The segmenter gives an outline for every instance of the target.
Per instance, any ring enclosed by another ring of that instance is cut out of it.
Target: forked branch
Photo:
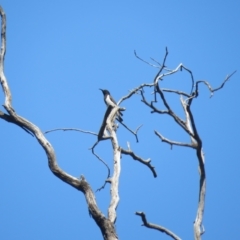
[[[105,240],[116,240],[118,239],[114,225],[114,222],[105,217],[99,209],[96,202],[94,193],[84,177],[82,176],[79,178],[74,177],[67,173],[59,167],[57,161],[55,153],[53,148],[50,143],[45,137],[43,133],[40,128],[28,120],[18,115],[15,111],[12,106],[11,97],[11,92],[4,74],[4,58],[6,50],[6,16],[1,6],[0,5],[1,27],[1,41],[0,64],[0,81],[5,97],[5,104],[3,105],[6,110],[8,115],[1,112],[0,118],[6,121],[13,123],[27,131],[32,133],[36,138],[41,146],[44,150],[47,156],[48,160],[48,164],[50,169],[54,175],[66,183],[70,185],[84,194],[88,206],[89,212],[101,230],[103,236]]]
[[[144,212],[136,212],[135,214],[141,217],[143,223],[142,225],[146,227],[160,231],[163,233],[164,233],[171,237],[172,239],[177,240],[181,240],[178,236],[166,228],[162,227],[162,226],[151,223],[150,224],[147,220]]]
[[[154,177],[156,178],[157,176],[157,174],[155,170],[155,166],[154,168],[151,164],[151,160],[149,159],[145,160],[138,156],[131,150],[129,149],[130,150],[126,150],[122,148],[121,149],[121,153],[127,155],[131,156],[133,159],[140,162],[148,167],[149,167],[149,168],[152,172]]]
[[[218,87],[214,89],[213,89],[209,83],[210,82],[208,82],[204,80],[200,80],[196,82],[196,92],[198,92],[198,86],[200,83],[204,83],[208,88],[210,92],[210,97],[212,97],[215,91],[217,91],[224,87],[225,83],[236,73],[236,70],[229,75],[227,75],[222,84]]]
[[[166,68],[166,60],[168,53],[167,48],[166,51],[165,56],[161,65],[155,60],[153,61],[159,65],[157,66],[152,64],[140,58],[135,51],[135,56],[142,61],[149,65],[153,67],[158,67],[159,70],[153,80],[153,84],[142,84],[134,90],[140,91],[142,98],[142,102],[152,110],[151,113],[166,114],[173,118],[176,123],[189,135],[191,142],[187,143],[179,142],[170,140],[162,136],[159,132],[155,131],[155,133],[163,142],[168,143],[172,147],[173,145],[193,148],[196,152],[197,157],[199,165],[200,176],[199,198],[197,211],[196,218],[194,222],[194,234],[195,240],[200,240],[201,236],[204,232],[202,223],[203,219],[204,207],[205,203],[206,183],[206,179],[205,164],[204,155],[202,147],[202,141],[199,135],[191,109],[191,105],[194,99],[198,97],[198,88],[200,83],[204,83],[208,88],[212,96],[214,92],[224,87],[224,85],[236,71],[226,77],[222,84],[217,88],[213,89],[210,84],[206,81],[197,81],[195,85],[195,83],[192,71],[185,67],[182,63],[178,65],[175,69],[171,70],[168,68]],[[172,75],[183,70],[187,71],[190,75],[191,81],[191,89],[190,94],[184,92],[180,90],[161,88],[160,84],[160,80],[165,81],[167,76]],[[182,120],[172,109],[170,105],[165,97],[164,93],[169,93],[178,94],[185,114],[185,120]],[[144,88],[147,87],[151,87],[154,86],[154,97],[151,101],[147,101],[145,97]],[[156,107],[157,99],[157,95],[159,96],[162,102],[166,109],[161,110]],[[152,226],[147,223],[144,213],[136,214],[141,216],[145,226]]]

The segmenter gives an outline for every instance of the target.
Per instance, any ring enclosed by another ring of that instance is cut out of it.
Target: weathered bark
[[[84,193],[88,207],[89,213],[93,218],[99,227],[102,233],[104,240],[116,240],[118,239],[114,225],[114,221],[112,221],[107,218],[102,214],[97,205],[94,194],[90,186],[82,175],[80,179],[79,179],[70,175],[61,169],[58,165],[55,153],[53,148],[50,143],[46,138],[38,126],[34,125],[33,123],[17,114],[12,105],[12,101],[11,92],[4,74],[4,58],[6,50],[6,16],[2,8],[0,6],[1,24],[1,41],[0,64],[0,80],[3,91],[5,95],[5,102],[3,106],[7,110],[8,115],[0,111],[0,118],[7,121],[17,125],[25,130],[35,136],[41,146],[44,150],[47,156],[48,160],[48,164],[50,169],[54,175],[66,183],[70,185],[76,189]]]
[[[206,180],[205,163],[203,150],[202,146],[202,142],[196,127],[195,122],[193,115],[191,111],[191,105],[194,99],[198,97],[198,85],[203,82],[208,88],[212,96],[214,92],[222,88],[224,85],[236,71],[226,77],[222,84],[217,88],[213,89],[207,81],[194,81],[193,75],[191,71],[182,64],[180,64],[174,69],[166,68],[165,64],[168,53],[167,48],[162,64],[159,64],[159,70],[154,79],[152,83],[146,83],[142,84],[138,87],[133,90],[124,98],[128,98],[132,95],[139,91],[140,91],[142,98],[142,102],[150,108],[152,109],[151,113],[166,114],[170,116],[189,136],[191,141],[189,143],[173,141],[166,138],[156,130],[154,132],[162,141],[171,145],[171,147],[175,145],[176,146],[189,147],[195,150],[196,152],[199,168],[200,178],[199,183],[199,192],[198,205],[196,217],[194,223],[194,236],[195,240],[200,240],[201,236],[204,232],[204,228],[202,223],[204,210],[206,189]],[[177,90],[162,88],[160,86],[161,81],[165,80],[165,77],[176,73],[183,70],[188,72],[190,76],[192,84],[190,93],[186,93],[180,90]],[[165,92],[179,95],[180,99],[185,115],[185,120],[181,119],[172,109],[165,97]],[[169,230],[158,225],[152,224],[147,223],[144,212],[137,212],[137,215],[141,216],[144,223],[144,226],[154,228],[164,232],[175,239],[179,239],[176,235]],[[146,100],[144,93],[144,87],[154,87],[154,99],[150,102]],[[157,102],[157,96],[159,96],[166,109],[158,109],[155,105]],[[152,65],[141,58],[135,53],[136,57],[142,61],[150,65]]]

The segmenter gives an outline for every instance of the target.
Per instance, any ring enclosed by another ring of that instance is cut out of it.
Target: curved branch
[[[1,114],[1,118],[9,122],[11,122],[25,129],[33,134],[36,138],[41,146],[44,150],[47,156],[48,160],[48,164],[50,169],[54,175],[66,183],[70,185],[84,194],[88,206],[89,212],[101,230],[103,236],[105,240],[117,240],[116,230],[113,223],[103,215],[103,214],[99,209],[96,202],[94,194],[90,186],[82,175],[80,179],[79,179],[70,175],[64,171],[58,166],[56,156],[53,148],[50,143],[45,137],[41,130],[35,125],[26,119],[18,115],[13,108],[11,104],[11,94],[9,86],[8,88],[7,80],[4,75],[4,71],[3,67],[4,63],[4,57],[6,50],[6,17],[4,11],[0,6],[1,24],[1,42],[0,65],[0,80],[3,90],[5,97],[5,102],[4,107],[8,113],[10,117],[7,117]]]
[[[134,152],[130,150],[126,150],[122,148],[121,149],[121,153],[126,155],[130,155],[133,159],[138,161],[150,168],[150,169],[152,172],[155,178],[157,177],[157,174],[155,170],[155,166],[154,168],[151,164],[151,160],[150,159],[146,160],[145,160],[140,157],[136,155],[135,154]]]
[[[189,98],[192,97],[190,95],[184,92],[177,90],[168,89],[162,88],[161,90],[164,92],[176,93],[176,94],[185,96]]]
[[[97,136],[99,135],[95,133],[90,131],[87,131],[75,128],[57,128],[55,129],[50,130],[43,132],[46,134],[50,133],[51,132],[63,130],[61,131],[76,131],[84,133],[91,134]]]
[[[155,131],[153,132],[160,138],[162,142],[165,142],[171,145],[171,149],[172,147],[172,145],[181,146],[193,148],[197,148],[196,147],[192,142],[192,144],[179,142],[173,141],[166,138],[162,136],[159,132]]]
[[[152,87],[155,85],[152,83],[148,84],[142,84],[136,88],[130,91],[130,93],[120,99],[117,104],[118,105],[125,100],[129,98],[133,95],[137,93],[138,93],[138,91],[142,89],[146,86],[151,87]]]
[[[181,240],[178,236],[166,228],[163,227],[158,225],[147,222],[147,220],[144,212],[136,212],[135,214],[141,217],[143,224],[143,226],[153,229],[160,231],[166,234],[171,237],[175,240]]]
[[[21,128],[29,134],[34,137],[34,136],[30,131],[19,124],[10,116],[6,114],[1,111],[0,112],[0,118],[10,123],[11,123],[15,124]]]
[[[92,153],[96,156],[99,161],[103,163],[106,167],[108,172],[107,175],[106,179],[108,179],[110,176],[110,169],[106,162],[97,155],[94,151],[95,145],[92,149]],[[107,182],[106,180],[102,187],[99,188],[95,191],[100,191],[102,188],[103,190]]]
[[[118,122],[122,125],[135,136],[136,140],[136,142],[139,142],[137,132],[138,134],[139,129],[143,126],[143,124],[138,127],[137,128],[135,131],[132,130],[126,125],[122,122]]]
[[[236,73],[236,69],[234,72],[229,75],[228,74],[222,84],[218,87],[214,89],[213,90],[211,86],[207,81],[203,80],[200,80],[196,82],[196,90],[198,89],[198,85],[201,83],[204,83],[208,88],[211,94],[210,97],[212,97],[215,91],[217,91],[224,87],[225,83]]]
[[[136,58],[137,58],[143,62],[155,68],[160,68],[158,67],[162,65],[156,61],[152,59],[154,61],[158,64],[158,66],[150,63],[143,59],[137,55],[136,50],[134,50],[134,54]]]
[[[141,100],[144,104],[148,106],[152,109],[154,110],[150,112],[153,113],[155,113],[156,112],[160,114],[167,114],[170,112],[167,110],[160,110],[156,108],[153,104],[153,101],[151,101],[151,104],[147,101],[143,93],[143,91],[141,91],[142,100]]]
[[[190,136],[194,137],[192,133],[187,127],[185,122],[179,117],[174,113],[170,107],[162,91],[159,86],[158,84],[156,87],[156,89],[160,96],[162,100],[164,105],[168,110],[167,114],[168,114],[174,119],[176,123],[184,129]]]

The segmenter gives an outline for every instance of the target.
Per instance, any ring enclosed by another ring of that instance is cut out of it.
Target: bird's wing
[[[116,106],[116,103],[113,98],[109,95],[108,94],[105,100],[107,104],[108,105],[114,107]]]

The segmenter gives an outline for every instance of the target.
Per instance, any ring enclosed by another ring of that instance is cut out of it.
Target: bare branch
[[[122,125],[134,135],[136,139],[136,142],[139,142],[137,132],[138,134],[139,129],[143,126],[143,124],[138,127],[137,128],[135,131],[132,130],[126,125],[122,122],[118,122]]]
[[[137,55],[136,50],[134,50],[134,53],[135,57],[147,64],[151,66],[151,67],[158,68],[160,67],[155,65],[154,65],[144,60]],[[159,62],[158,64],[160,65]]]
[[[229,75],[228,74],[222,84],[218,87],[214,89],[213,90],[211,86],[207,81],[203,80],[200,80],[196,82],[196,91],[198,88],[198,84],[200,83],[204,83],[208,88],[211,94],[210,95],[211,98],[216,90],[217,91],[224,87],[225,83],[236,73],[236,69],[234,72]]]
[[[190,77],[191,75],[192,85],[190,93],[190,96],[192,94],[194,86],[194,78],[191,70],[190,70],[183,65],[182,64],[182,68],[185,69],[188,73],[189,71]],[[181,70],[182,70],[182,69],[181,68]]]
[[[21,128],[29,134],[34,137],[34,136],[30,131],[19,124],[10,116],[6,114],[1,111],[0,112],[0,118],[1,118],[6,121],[10,123],[11,123],[15,124]]]
[[[6,78],[4,74],[4,61],[6,50],[6,16],[1,6],[0,7],[1,25],[1,43],[0,62],[0,81],[3,91],[5,94],[5,102],[4,106],[6,106],[9,108],[11,107],[12,103],[12,101],[11,92],[7,82]]]
[[[129,98],[133,95],[137,93],[138,91],[142,89],[146,86],[150,87],[154,87],[153,86],[152,82],[151,84],[142,84],[136,88],[132,90],[131,90],[129,94],[123,97],[118,101],[117,105],[118,105],[125,100]]]
[[[163,62],[160,69],[156,75],[153,82],[155,87],[156,85],[161,78],[162,80],[162,76],[165,75],[160,73],[164,70],[165,66],[166,67],[165,65],[168,54],[168,50],[166,46],[166,48],[165,55],[163,61]]]
[[[151,57],[150,59],[156,63],[160,66],[162,66],[162,64],[153,58]],[[164,68],[165,71],[170,71],[168,72],[172,71],[172,70],[165,67]]]
[[[98,134],[90,131],[87,131],[75,128],[58,128],[50,130],[44,132],[44,134],[45,134],[56,131],[61,131],[59,130],[64,131],[76,131],[84,133],[91,134],[97,136],[98,136]]]
[[[161,63],[154,59],[155,58],[150,57],[150,59],[156,63],[160,66],[161,66]]]
[[[186,123],[174,113],[167,102],[163,93],[159,86],[157,84],[156,89],[160,96],[163,102],[163,103],[168,110],[168,112],[167,113],[174,119],[176,123],[182,127],[190,136],[194,137],[191,131],[186,127]]]
[[[114,158],[113,175],[111,179],[111,185],[110,189],[111,197],[110,204],[108,210],[108,219],[113,223],[115,223],[117,216],[116,211],[119,201],[119,195],[118,190],[120,173],[121,169],[120,161],[121,153],[119,145],[117,139],[116,133],[112,126],[113,126],[114,118],[119,108],[118,106],[114,106],[116,107],[112,108],[111,112],[108,117],[106,123],[106,127],[111,137],[112,147],[113,145]]]
[[[158,225],[147,222],[147,220],[144,212],[136,212],[135,214],[141,217],[143,223],[143,227],[144,226],[148,228],[154,229],[162,232],[173,238],[175,240],[181,240],[178,236],[166,228],[163,227]]]
[[[192,84],[191,93],[192,93],[194,86],[194,80],[192,72],[181,63],[175,68],[176,69],[170,70],[168,68],[168,72],[164,73],[160,75],[160,71],[154,79],[154,85],[156,86],[159,80],[162,79],[167,76],[174,74],[179,71],[182,71],[182,69],[186,70],[191,76]],[[166,60],[166,56],[165,55],[164,61]]]
[[[156,108],[153,104],[153,100],[151,103],[151,104],[147,101],[143,93],[143,91],[141,91],[142,101],[142,102],[148,106],[152,109],[154,110],[150,112],[153,113],[155,113],[156,112],[160,114],[167,114],[170,112],[167,110],[160,110]]]
[[[201,236],[205,231],[202,224],[204,211],[205,202],[206,186],[206,178],[205,167],[204,154],[202,148],[198,148],[197,151],[197,155],[199,163],[200,173],[200,179],[199,198],[197,212],[196,217],[194,223],[194,234],[195,240],[200,240],[201,238]]]
[[[192,97],[190,95],[184,92],[177,90],[175,90],[162,88],[160,89],[164,92],[167,92],[176,93],[176,94],[185,96],[189,98]]]
[[[98,160],[102,162],[106,167],[108,172],[107,175],[106,179],[109,179],[110,175],[110,169],[106,162],[95,153],[94,148],[93,146],[92,151],[92,153],[96,156]],[[105,186],[107,182],[106,180],[102,187],[99,188],[95,191],[99,191],[103,189],[104,189]]]
[[[5,97],[5,102],[4,107],[8,113],[10,117],[7,117],[1,114],[2,116],[1,118],[9,122],[8,120],[13,123],[27,130],[33,134],[36,138],[41,146],[44,150],[47,156],[48,160],[48,164],[50,169],[54,175],[66,183],[70,185],[84,194],[88,206],[89,212],[101,230],[103,236],[105,240],[116,240],[118,239],[114,225],[115,224],[105,217],[99,209],[96,202],[94,194],[90,186],[82,175],[80,179],[79,179],[70,175],[61,169],[58,165],[55,153],[53,148],[50,143],[45,137],[42,131],[35,125],[26,119],[18,115],[13,108],[11,104],[11,94],[10,89],[7,83],[7,80],[4,75],[3,62],[6,49],[6,18],[3,10],[0,6],[1,24],[1,41],[0,66],[0,80]]]
[[[138,161],[150,168],[150,169],[152,172],[155,178],[157,177],[157,174],[155,170],[155,166],[154,168],[151,164],[151,160],[149,159],[145,160],[138,156],[132,151],[129,149],[130,150],[126,150],[122,148],[121,149],[121,153],[126,155],[130,155],[133,159]]]
[[[155,133],[162,141],[167,143],[171,145],[176,145],[181,146],[190,147],[196,150],[198,161],[199,163],[200,177],[199,199],[196,218],[194,224],[194,234],[195,240],[201,240],[201,235],[205,232],[202,224],[204,208],[205,203],[206,181],[205,165],[204,160],[204,156],[202,146],[202,142],[197,130],[194,119],[193,115],[190,108],[194,98],[198,97],[198,84],[202,82],[209,87],[210,92],[216,91],[223,87],[225,83],[235,72],[226,78],[222,85],[218,88],[212,89],[209,83],[205,81],[198,81],[196,84],[196,88],[193,93],[194,81],[192,72],[181,64],[175,69],[160,75],[159,71],[154,79],[154,83],[155,88],[154,95],[154,99],[151,103],[147,102],[143,93],[143,87],[141,90],[142,102],[151,108],[155,112],[162,114],[167,114],[171,116],[179,126],[180,125],[189,135],[191,139],[191,143],[185,143],[173,141],[166,138],[156,131]],[[175,73],[183,69],[188,71],[191,76],[192,82],[192,89],[190,95],[185,93],[181,91],[169,89],[160,89],[158,81],[164,79],[164,77]],[[163,92],[168,92],[175,93],[180,95],[180,100],[186,117],[186,121],[184,121],[175,114],[172,110],[165,97]],[[156,93],[159,93],[162,101],[167,110],[158,110],[152,103],[157,101],[156,97]],[[184,100],[182,96],[188,97]],[[140,212],[138,215],[143,216]],[[147,223],[146,219],[142,220]]]
[[[159,132],[155,131],[153,132],[163,141],[161,142],[165,142],[169,144],[170,144],[171,148],[171,150],[173,145],[180,146],[188,147],[193,148],[197,148],[192,144],[185,143],[173,141],[166,138],[162,136]]]
[[[194,120],[191,116],[190,104],[187,104],[187,103],[183,98],[181,95],[180,100],[185,114],[186,120],[186,127],[192,134],[192,136],[190,136],[191,140],[193,146],[197,147],[199,141],[201,145],[201,141],[198,135],[197,129],[196,129]],[[197,140],[195,139],[196,137],[197,139]],[[191,101],[193,100],[188,100]],[[195,126],[192,126],[193,125]]]

